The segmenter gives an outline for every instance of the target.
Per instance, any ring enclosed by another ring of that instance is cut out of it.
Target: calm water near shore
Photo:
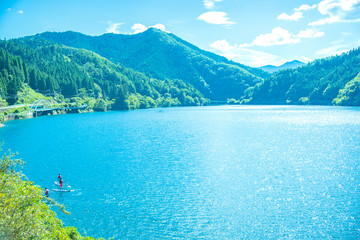
[[[72,215],[57,214],[66,224],[76,226],[80,232],[97,237],[114,237],[118,239],[139,239],[170,238],[192,239],[196,238],[211,239],[332,239],[360,239],[360,108],[304,106],[214,106],[200,107],[156,109],[116,112],[59,115],[7,122],[0,130],[0,139],[5,141],[3,148],[19,152],[19,157],[27,162],[24,172],[29,179],[42,187],[55,188],[54,181],[60,172],[66,184],[76,191],[69,193],[50,192],[50,196],[66,206]]]

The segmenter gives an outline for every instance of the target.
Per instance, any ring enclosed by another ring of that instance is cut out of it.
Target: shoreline
[[[26,119],[37,118],[32,115],[28,114],[26,117],[20,118],[9,118],[2,122],[0,122],[0,128],[4,127],[5,125],[4,123],[6,122],[20,120]],[[51,114],[47,114],[46,116],[53,115],[68,114],[72,114],[87,113],[92,111],[85,111],[83,112],[76,112],[78,113],[72,112],[54,112]],[[37,117],[39,117],[44,116],[46,115],[41,115]]]
[[[267,104],[257,105],[239,104],[233,104],[235,105],[227,104],[221,105],[223,104],[219,105],[206,105],[209,106],[225,106],[223,105],[230,106],[315,106],[332,107],[360,107],[360,106],[345,106],[327,105],[285,105],[265,105]],[[24,118],[20,118],[8,119],[3,122],[0,122],[0,128],[7,126],[3,123],[10,121],[20,120],[25,119],[36,118],[36,117],[28,115],[28,116]],[[47,114],[50,115],[69,114],[78,114],[94,112],[96,111],[94,111],[88,110],[90,111],[76,112],[59,112],[51,114]],[[115,111],[113,110],[109,110],[108,112]],[[114,110],[117,111],[123,111],[121,110]],[[180,107],[178,106],[173,106],[176,107]],[[160,107],[155,107],[158,108],[162,108]],[[128,110],[123,110],[126,111]]]

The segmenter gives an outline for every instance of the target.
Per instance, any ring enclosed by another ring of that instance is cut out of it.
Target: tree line
[[[61,33],[51,32],[47,32],[28,37],[25,39],[44,39],[68,46],[90,50],[102,56],[119,65],[134,69],[156,79],[180,79],[192,85],[198,90],[207,98],[214,100],[224,100],[230,97],[240,98],[243,94],[244,90],[260,82],[264,78],[270,75],[263,70],[249,67],[241,64],[230,61],[224,57],[202,50],[197,47],[170,33],[167,33],[157,29],[150,28],[145,32],[133,35],[110,34],[106,34],[99,36],[89,36],[79,33],[70,31]]]
[[[240,102],[254,104],[309,104],[332,105],[360,105],[359,96],[360,51],[359,47],[343,54],[313,61],[301,67],[294,69],[288,69],[277,72],[268,78],[257,84],[253,87],[248,88],[245,93]]]
[[[63,46],[58,45],[45,40],[34,40],[16,39],[18,40],[0,41],[0,77],[1,97],[11,104],[17,101],[15,99],[6,97],[15,95],[26,84],[32,88],[41,92],[50,91],[60,91],[65,98],[69,98],[81,95],[102,99],[106,101],[112,101],[113,109],[127,109],[144,108],[160,106],[187,105],[191,106],[207,104],[207,101],[201,93],[191,85],[181,80],[169,80],[171,79],[159,80],[154,78],[150,78],[144,74],[116,64],[90,51]]]

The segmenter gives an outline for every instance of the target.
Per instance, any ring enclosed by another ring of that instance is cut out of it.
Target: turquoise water
[[[155,238],[208,239],[360,239],[360,108],[281,106],[216,106],[141,110],[134,111],[61,115],[7,122],[5,127],[0,129],[0,136],[5,142],[4,148],[15,150],[27,163],[24,171],[29,179],[42,187],[55,188],[54,182],[59,172],[75,192],[69,193],[50,192],[51,196],[64,205],[73,215],[57,214],[68,225],[74,225],[83,233],[98,237],[114,237],[118,239],[151,239]]]

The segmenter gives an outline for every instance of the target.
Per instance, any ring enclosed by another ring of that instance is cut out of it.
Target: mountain
[[[297,60],[294,60],[290,62],[287,62],[279,66],[267,65],[259,68],[270,73],[276,72],[277,71],[287,69],[292,69],[300,67],[306,64],[302,62]]]
[[[254,87],[247,90],[246,94],[243,98],[243,103],[258,104],[308,104],[331,105],[360,105],[360,47],[340,55],[316,60],[301,67],[294,69],[288,69],[277,72]]]
[[[89,36],[79,33],[69,31],[60,33],[51,32],[47,32],[27,38],[40,39],[44,39],[68,46],[78,48],[86,49],[97,53],[113,62],[125,67],[133,69],[142,72],[151,77],[159,79],[180,79],[191,84],[207,97],[213,99],[220,100],[224,100],[230,97],[240,98],[248,87],[254,86],[265,78],[269,76],[269,74],[259,69],[249,67],[229,60],[213,53],[202,50],[195,46],[170,33],[167,33],[157,29],[150,28],[146,31],[135,35],[106,34],[99,36]]]
[[[107,59],[93,52],[83,49],[78,49],[57,44],[43,39],[24,38],[5,41],[0,41],[0,97],[5,98],[10,105],[16,102],[25,86],[35,89],[41,92],[60,92],[65,97],[74,100],[80,96],[91,96],[98,99],[113,101],[114,109],[129,109],[177,105],[203,105],[206,101],[202,94],[191,85],[179,80],[159,80],[125,67],[113,63]]]
[[[259,69],[248,67],[228,60],[213,53],[202,50],[172,34],[153,29],[134,35],[105,34],[95,37],[73,32],[55,33],[48,32],[28,37],[6,41],[0,41],[0,94],[3,98],[10,95],[16,95],[22,88],[24,84],[41,91],[60,91],[65,97],[72,98],[83,94],[113,102],[114,109],[128,109],[177,105],[200,105],[206,103],[205,97],[215,100],[231,99],[233,103],[252,104],[302,104],[343,105],[360,105],[360,48],[356,49],[340,55],[316,60],[295,69],[288,68],[271,74]],[[299,63],[296,61],[284,66],[292,66]]]

